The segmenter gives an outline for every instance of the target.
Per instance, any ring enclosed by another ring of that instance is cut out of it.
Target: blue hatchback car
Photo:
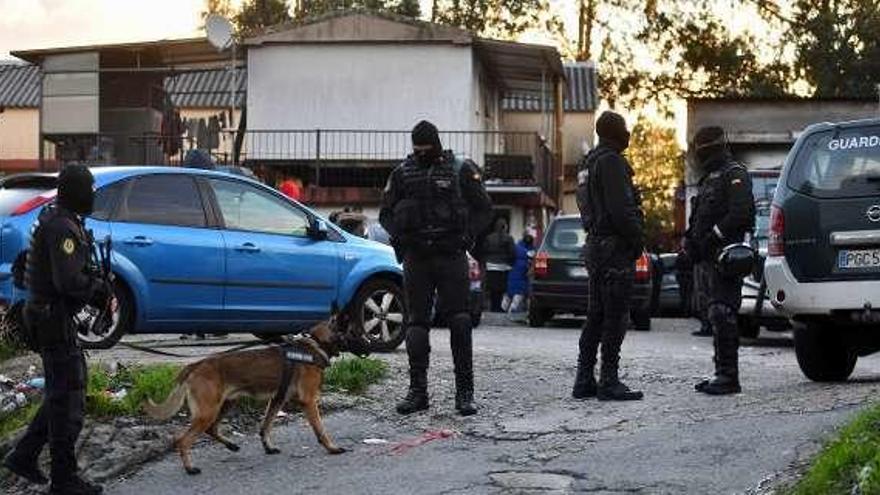
[[[109,167],[92,169],[96,183],[95,210],[85,223],[99,242],[108,237],[112,240],[112,266],[116,276],[116,295],[120,304],[110,331],[104,335],[79,335],[85,347],[110,348],[126,333],[250,332],[260,336],[293,332],[326,318],[333,303],[348,308],[371,342],[373,351],[393,351],[404,339],[404,306],[402,296],[402,271],[390,247],[346,233],[307,208],[259,182],[241,176],[195,169],[160,167]],[[0,185],[0,301],[9,306],[27,295],[12,284],[12,266],[28,247],[30,230],[42,206],[54,200],[57,177],[53,174],[25,174],[6,178]]]

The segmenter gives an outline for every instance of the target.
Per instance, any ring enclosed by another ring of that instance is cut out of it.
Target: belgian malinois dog
[[[305,336],[293,338],[295,349],[279,346],[214,355],[186,366],[176,377],[177,384],[164,403],[158,405],[149,400],[142,404],[146,413],[156,419],[168,419],[179,411],[186,401],[189,407],[191,420],[190,428],[175,438],[174,444],[181,457],[186,472],[192,475],[200,473],[200,469],[192,465],[191,446],[201,434],[205,433],[232,451],[238,451],[240,447],[217,431],[226,402],[245,395],[259,399],[270,399],[260,429],[260,436],[266,454],[277,454],[281,451],[274,446],[270,438],[273,422],[283,405],[293,398],[303,411],[318,440],[331,455],[346,452],[335,444],[324,428],[318,407],[324,369],[340,351],[347,350],[360,354],[366,354],[363,338],[352,335],[347,314],[334,312],[330,319],[314,326]]]

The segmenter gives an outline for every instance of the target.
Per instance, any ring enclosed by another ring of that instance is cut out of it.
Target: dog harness
[[[319,344],[310,336],[306,335],[299,335],[286,341],[277,347],[283,358],[282,367],[282,374],[279,386],[271,403],[283,403],[288,392],[295,365],[299,363],[312,365],[320,367],[322,370],[330,365],[330,357],[321,349]]]

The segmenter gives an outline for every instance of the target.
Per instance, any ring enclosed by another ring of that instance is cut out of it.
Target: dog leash
[[[165,351],[150,347],[124,342],[118,342],[117,345],[125,347],[134,350],[146,353],[170,357],[185,358],[201,358],[235,352],[239,351],[260,345],[265,345],[266,342],[259,340],[254,340],[223,351],[212,353],[199,355],[187,354],[182,354]]]

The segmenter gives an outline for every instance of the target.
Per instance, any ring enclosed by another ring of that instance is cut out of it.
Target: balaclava
[[[93,212],[94,198],[94,179],[92,174],[88,168],[83,165],[76,164],[65,166],[59,174],[58,187],[58,203],[62,207],[80,215],[89,215]]]

